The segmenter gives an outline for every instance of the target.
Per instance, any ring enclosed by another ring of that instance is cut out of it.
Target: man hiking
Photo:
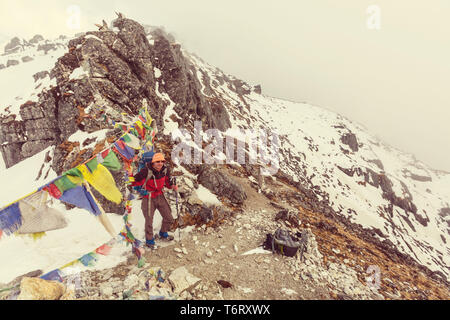
[[[177,185],[172,184],[169,171],[165,164],[164,154],[160,153],[154,153],[151,163],[147,163],[145,167],[140,170],[134,177],[135,180],[132,184],[132,186],[140,186],[148,191],[149,195],[144,195],[142,200],[141,207],[145,220],[145,229],[146,245],[151,248],[154,248],[155,242],[155,238],[153,234],[153,219],[155,210],[157,208],[163,219],[161,229],[159,233],[160,239],[170,241],[174,239],[174,237],[167,234],[174,220],[171,211],[171,209],[163,193],[163,188],[165,187],[177,191],[178,189]]]

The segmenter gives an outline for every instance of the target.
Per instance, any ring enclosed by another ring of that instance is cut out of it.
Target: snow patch
[[[253,249],[241,254],[242,255],[259,254],[272,254],[272,251],[266,250],[261,247],[259,247],[254,249]]]
[[[162,73],[161,74],[161,70],[156,67],[154,67],[154,72],[155,78],[159,78],[160,77]]]
[[[84,70],[82,66],[80,66],[72,71],[71,75],[69,77],[70,80],[80,79],[84,77],[88,77],[89,76],[87,72]]]
[[[201,185],[199,185],[199,186],[195,191],[198,197],[203,203],[217,205],[221,205],[221,203],[217,197],[216,195],[215,195],[209,190],[203,186]]]
[[[49,147],[35,155],[24,160],[7,169],[0,171],[0,174],[2,178],[2,183],[0,187],[0,208],[2,208],[10,203],[15,201],[37,190],[37,189],[45,184],[42,180],[36,180],[40,169],[44,162],[46,153],[54,147]],[[52,169],[47,178],[48,182],[57,177],[57,176]]]

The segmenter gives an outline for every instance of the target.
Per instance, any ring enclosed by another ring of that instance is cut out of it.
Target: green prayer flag
[[[97,158],[95,158],[90,161],[86,163],[87,167],[89,168],[90,172],[92,172],[97,168],[98,164]]]
[[[131,138],[127,135],[129,134],[126,134],[122,137],[125,142],[131,142]]]
[[[138,260],[138,268],[141,268],[145,265],[146,261],[144,257],[140,257],[142,258]]]
[[[76,177],[83,178],[83,176],[81,172],[78,168],[73,168],[63,173],[63,175],[78,176]]]
[[[61,178],[54,182],[55,186],[60,190],[61,194],[62,194],[67,190],[77,187],[77,185],[70,181],[66,176],[62,176]]]
[[[113,171],[117,171],[121,169],[122,167],[121,163],[120,162],[114,152],[109,152],[107,156],[104,159],[102,165],[106,167],[108,169]]]

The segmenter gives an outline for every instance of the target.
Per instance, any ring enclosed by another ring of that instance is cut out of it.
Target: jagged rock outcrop
[[[260,94],[262,93],[262,90],[261,85],[255,85],[253,89],[255,93]]]
[[[36,35],[31,39],[30,38],[29,43],[34,44],[36,44],[41,41],[44,40],[43,36],[38,34]]]
[[[7,54],[9,54],[17,52],[20,50],[22,42],[21,41],[18,37],[15,37],[11,39],[9,43],[5,45],[4,49],[4,53]]]
[[[350,132],[341,137],[341,142],[349,146],[353,152],[357,152],[359,148],[358,146],[358,142],[355,134]]]
[[[241,185],[236,182],[230,177],[218,169],[211,168],[210,166],[202,165],[199,171],[198,178],[198,182],[203,185],[217,195],[222,196],[230,200],[234,204],[242,204],[247,197],[247,195]]]
[[[231,123],[227,112],[221,101],[217,99],[208,99],[200,92],[201,85],[195,75],[195,68],[188,63],[182,53],[179,45],[172,45],[162,29],[157,29],[151,32],[154,39],[154,44],[153,48],[154,53],[153,60],[154,65],[163,73],[158,80],[159,86],[162,87],[176,104],[174,109],[183,120],[185,124],[190,123],[193,127],[193,121],[197,120],[201,120],[206,128],[215,128],[224,131],[231,127]]]
[[[33,76],[35,82],[41,79],[43,79],[48,76],[49,76],[49,72],[47,71],[42,71],[35,73]]]
[[[166,34],[161,29],[153,29],[152,34],[155,39],[154,46],[149,43],[146,32],[140,24],[130,19],[120,18],[113,21],[113,26],[118,28],[120,32],[106,31],[97,31],[84,33],[69,42],[69,51],[59,59],[50,73],[50,78],[56,78],[57,86],[39,94],[39,102],[28,102],[20,107],[22,120],[16,121],[8,116],[1,119],[0,140],[3,155],[7,168],[51,145],[59,146],[72,134],[79,130],[91,132],[108,127],[102,117],[96,118],[102,107],[111,110],[107,114],[113,121],[122,121],[121,112],[135,116],[145,100],[148,104],[152,115],[157,121],[158,128],[164,128],[163,118],[166,106],[154,89],[167,93],[176,104],[175,108],[184,122],[203,120],[206,126],[225,130],[231,126],[227,112],[219,100],[205,100],[200,91],[201,86],[191,73],[192,68],[182,54],[179,46],[173,46]],[[38,50],[48,51],[57,48],[52,42],[38,45]],[[71,79],[72,72],[79,68],[89,76]],[[47,70],[34,75],[35,82],[47,76]],[[160,79],[155,79],[154,66],[158,67],[162,72]],[[7,46],[8,50],[22,42],[17,38]],[[92,107],[87,117],[84,112],[86,107]],[[32,43],[39,42],[41,37],[35,36]],[[56,168],[64,166],[59,163]]]
[[[19,61],[18,60],[10,59],[12,60],[8,60],[6,66],[6,67],[15,66],[13,65],[18,65],[19,63]]]
[[[52,43],[47,43],[43,44],[39,44],[37,50],[40,51],[44,51],[44,54],[46,54],[51,50],[55,50],[57,49],[57,45]]]
[[[407,212],[410,212],[414,214],[419,222],[426,225],[428,219],[420,217],[417,213],[417,208],[413,201],[412,197],[409,192],[407,187],[403,182],[402,185],[403,190],[410,196],[404,198],[396,195],[392,188],[393,184],[391,180],[383,173],[377,173],[369,168],[365,168],[365,172],[362,168],[353,168],[349,169],[338,166],[336,167],[347,175],[352,177],[355,173],[359,176],[363,176],[365,182],[375,187],[376,188],[380,187],[382,191],[382,196],[387,200],[393,205],[397,206],[403,209]],[[392,207],[386,209],[392,216]]]
[[[23,63],[33,61],[33,58],[29,57],[30,56],[26,56],[21,58],[22,62],[25,62]]]

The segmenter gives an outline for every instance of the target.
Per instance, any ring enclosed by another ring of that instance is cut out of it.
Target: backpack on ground
[[[264,244],[265,249],[272,250],[273,253],[277,252],[283,255],[290,257],[294,257],[300,250],[300,261],[303,257],[303,253],[306,249],[307,241],[307,236],[306,231],[298,232],[294,235],[287,230],[279,228],[275,232],[274,234],[267,234],[266,240]]]

